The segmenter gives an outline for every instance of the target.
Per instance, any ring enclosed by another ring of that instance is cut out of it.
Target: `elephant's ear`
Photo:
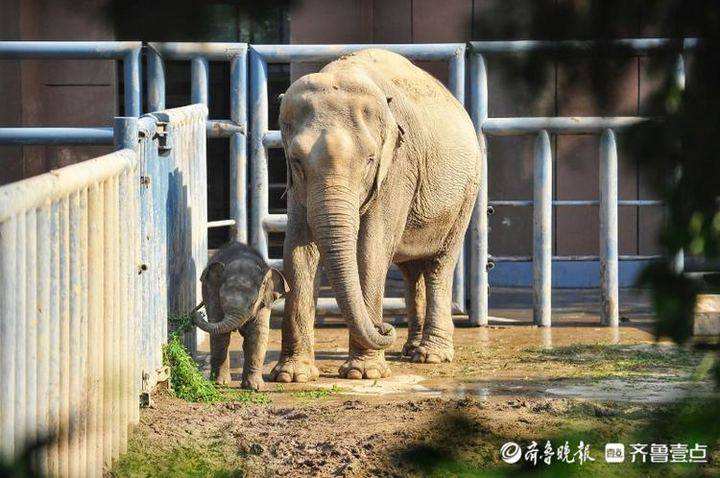
[[[388,112],[389,119],[386,124],[386,128],[381,152],[374,182],[374,194],[378,193],[383,182],[391,165],[396,152],[403,140],[404,131],[400,124],[396,120],[391,106],[393,98],[387,96]]]
[[[221,276],[225,268],[225,264],[221,262],[213,262],[206,267],[201,276],[200,279],[201,282],[206,282],[211,279],[216,282]]]
[[[289,286],[283,274],[278,269],[270,268],[266,273],[261,292],[262,296],[262,301],[266,307],[270,307],[276,300],[285,296],[290,291]]]

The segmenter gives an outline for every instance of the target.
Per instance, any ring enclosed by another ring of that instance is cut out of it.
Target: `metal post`
[[[534,181],[533,185],[534,193],[533,240],[533,319],[536,326],[551,327],[552,241],[552,152],[548,133],[544,130],[537,135],[534,153]]]
[[[481,162],[478,193],[471,221],[470,232],[470,324],[484,326],[488,325],[488,219],[487,215],[488,203],[487,158],[487,150],[482,129],[483,123],[488,116],[488,96],[486,64],[482,55],[474,53],[471,57],[471,112],[481,150]]]
[[[250,144],[252,161],[251,162],[251,243],[266,260],[268,259],[268,251],[266,235],[263,229],[262,221],[268,214],[268,176],[267,153],[263,144],[263,138],[268,129],[267,123],[268,113],[267,70],[267,63],[259,52],[251,47],[250,52],[250,74],[251,106],[252,110],[251,119]]]
[[[165,75],[163,59],[156,50],[149,48],[147,56],[147,90],[148,94],[147,103],[148,110],[151,112],[165,110]]]
[[[603,325],[618,327],[619,321],[618,247],[618,182],[617,149],[615,135],[612,130],[607,129],[602,132],[600,148],[600,261],[601,287],[601,321]]]
[[[230,140],[230,216],[235,221],[234,234],[236,240],[244,243],[248,242],[247,216],[247,131],[233,134]],[[247,92],[245,86],[247,82],[247,52],[244,50],[231,60],[231,120],[238,125],[247,125]]]
[[[465,46],[463,45],[456,50],[454,55],[449,59],[449,87],[451,91],[460,103],[464,105],[465,93]],[[465,243],[463,243],[454,272],[453,287],[453,313],[465,313],[466,307],[465,303],[466,299],[465,292]]]
[[[141,84],[141,49],[137,48],[130,51],[124,58],[124,90],[125,100],[124,102],[125,116],[140,116],[142,107]]]
[[[676,85],[680,90],[684,90],[686,85],[685,63],[683,54],[681,52],[677,57],[675,67],[675,81]],[[684,271],[685,265],[684,250],[680,249],[672,259],[672,267],[675,272],[679,274]],[[681,170],[679,174],[682,174]]]
[[[191,60],[191,100],[193,104],[201,103],[207,105],[209,100],[209,63],[206,57],[196,57]]]

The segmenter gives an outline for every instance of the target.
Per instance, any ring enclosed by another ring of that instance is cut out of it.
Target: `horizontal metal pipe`
[[[231,120],[208,120],[206,128],[208,138],[229,138],[234,134],[238,133],[242,134],[246,134],[246,128],[242,125],[237,124]]]
[[[552,256],[552,261],[599,261],[599,255],[564,255],[562,256]],[[490,256],[490,261],[497,262],[528,262],[532,261],[532,256]],[[643,261],[656,260],[665,257],[661,255],[620,255],[618,260],[622,261],[645,260]]]
[[[533,206],[533,200],[494,200],[489,202],[490,206],[523,207],[529,207]],[[592,206],[599,205],[599,200],[555,200],[551,203],[556,206]],[[664,205],[664,202],[659,200],[618,200],[618,206],[659,206]]]
[[[93,41],[89,42],[57,41],[0,41],[0,59],[36,59],[40,58],[85,59],[121,59],[128,53],[142,47],[142,43],[138,41],[117,42],[113,41]]]
[[[0,128],[0,144],[5,145],[88,145],[113,144],[113,131],[111,127],[91,127],[85,128],[63,127],[13,127],[9,128]]]
[[[469,48],[472,53],[479,54],[491,54],[537,52],[552,53],[570,53],[577,54],[585,51],[589,52],[600,49],[608,49],[623,53],[633,53],[637,54],[679,46],[683,49],[687,50],[696,48],[699,40],[695,38],[686,38],[681,40],[664,38],[646,38],[642,39],[620,39],[608,41],[601,41],[597,40],[583,41],[570,40],[564,41],[521,40],[509,41],[474,41],[469,43]]]
[[[482,129],[485,134],[492,136],[507,136],[533,134],[545,130],[549,133],[574,134],[599,134],[607,128],[620,129],[636,125],[649,120],[649,118],[639,117],[512,117],[510,118],[489,118],[484,121]]]
[[[176,60],[190,60],[199,57],[204,57],[212,61],[226,61],[230,60],[236,56],[247,52],[249,46],[245,43],[219,42],[206,43],[200,42],[151,42],[147,45],[165,59]]]
[[[287,225],[288,219],[286,214],[269,214],[264,217],[262,222],[264,230],[267,232],[285,232]]]
[[[341,316],[342,314],[334,298],[319,298],[315,309],[317,315],[330,315]],[[405,300],[402,298],[383,298],[383,312],[387,314],[404,314],[405,310]],[[277,314],[281,314],[284,309],[284,300],[279,300],[274,303],[272,309],[273,313]]]
[[[267,148],[282,148],[282,143],[281,132],[277,130],[269,130],[263,137],[262,141],[263,145]]]
[[[214,228],[230,226],[234,226],[236,222],[236,221],[232,219],[231,219],[226,220],[208,221],[207,226],[209,228]]]
[[[465,49],[465,44],[459,43],[445,43],[441,44],[363,44],[329,45],[251,45],[250,48],[260,54],[267,63],[314,62],[328,61],[343,55],[369,48],[378,48],[392,51],[415,60],[440,60],[449,59],[457,55],[458,51]]]
[[[57,170],[0,187],[0,223],[17,214],[32,208],[38,207],[47,202],[63,197],[87,184],[95,183],[117,174],[125,168],[134,166],[136,160],[134,151],[125,149],[103,156],[65,167]]]

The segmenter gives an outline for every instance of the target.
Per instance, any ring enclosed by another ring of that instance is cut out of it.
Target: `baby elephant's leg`
[[[229,384],[231,380],[230,373],[229,347],[231,339],[231,333],[226,334],[210,335],[211,362],[211,375],[218,384]]]
[[[241,333],[243,336],[243,346],[244,358],[241,387],[245,389],[260,390],[264,384],[262,374],[267,345],[269,331],[270,315],[271,309],[267,307],[263,307],[255,318],[241,328]]]

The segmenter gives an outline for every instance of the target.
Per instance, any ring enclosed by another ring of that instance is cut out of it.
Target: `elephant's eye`
[[[371,155],[367,159],[367,164],[369,165],[373,163],[375,159],[375,157]]]

